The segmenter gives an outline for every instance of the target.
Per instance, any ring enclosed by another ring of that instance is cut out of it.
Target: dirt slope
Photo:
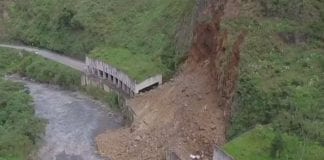
[[[220,20],[223,15],[223,10],[215,11],[211,5],[208,9],[213,16],[212,20],[207,23],[198,24],[195,34],[191,51],[181,73],[174,79],[157,89],[134,98],[128,104],[133,107],[136,114],[135,120],[131,127],[118,130],[112,133],[103,134],[97,137],[97,143],[99,151],[102,155],[108,156],[115,160],[136,160],[153,159],[151,160],[165,159],[165,153],[170,150],[175,153],[182,159],[189,159],[190,154],[198,154],[203,155],[205,159],[212,157],[213,144],[221,145],[226,142],[226,130],[235,91],[236,81],[238,77],[239,53],[239,47],[243,40],[243,34],[239,37],[232,50],[232,53],[228,52],[226,46],[226,32],[221,32],[220,27]]]

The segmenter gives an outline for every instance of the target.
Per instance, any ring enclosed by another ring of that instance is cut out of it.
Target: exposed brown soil
[[[215,6],[210,6],[209,9],[213,16],[211,21],[197,25],[195,32],[192,49],[185,64],[183,66],[182,72],[178,75],[174,79],[155,90],[138,96],[131,100],[129,104],[134,110],[136,114],[135,120],[131,127],[118,130],[108,133],[103,134],[97,137],[97,143],[100,154],[110,157],[114,160],[143,160],[147,159],[152,160],[165,159],[165,153],[170,150],[175,153],[182,159],[189,159],[190,154],[197,154],[204,155],[204,159],[210,159],[212,156],[213,145],[223,145],[226,141],[226,133],[238,75],[239,57],[239,47],[243,40],[243,34],[240,35],[232,50],[228,50],[226,44],[227,33],[220,30],[220,22],[223,15],[223,10],[214,10]]]

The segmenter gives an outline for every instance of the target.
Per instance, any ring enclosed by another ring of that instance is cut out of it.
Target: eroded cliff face
[[[233,45],[234,46],[228,46],[228,42],[227,40],[228,34],[226,31],[222,31],[220,27],[221,22],[225,15],[226,11],[226,6],[231,6],[226,3],[225,4],[218,6],[211,4],[208,10],[208,14],[211,15],[211,20],[207,22],[198,24],[196,28],[193,46],[192,47],[191,53],[188,59],[189,65],[191,67],[197,64],[206,63],[209,69],[209,73],[208,75],[213,85],[212,87],[215,93],[218,100],[216,105],[224,110],[224,115],[227,121],[229,121],[232,106],[235,94],[237,81],[239,77],[240,48],[245,36],[244,32],[240,33]],[[228,13],[227,18],[231,15]]]
[[[97,141],[99,152],[103,155],[111,157],[116,160],[131,159],[165,159],[165,155],[166,151],[171,151],[175,153],[182,159],[189,159],[190,154],[199,154],[208,159],[212,157],[213,145],[223,145],[226,141],[226,133],[229,122],[230,112],[232,104],[239,72],[238,68],[239,64],[240,56],[239,48],[243,41],[244,34],[240,35],[232,48],[227,45],[227,32],[220,29],[220,22],[224,15],[225,1],[218,1],[217,5],[209,4],[201,15],[209,16],[209,20],[197,24],[193,35],[193,43],[190,52],[181,72],[174,79],[155,90],[136,97],[128,102],[135,112],[135,120],[131,127],[118,130],[98,136]]]

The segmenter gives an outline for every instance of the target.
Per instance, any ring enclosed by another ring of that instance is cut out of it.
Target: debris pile
[[[183,65],[182,72],[177,75],[173,80],[154,90],[136,97],[129,102],[135,113],[135,120],[131,127],[121,129],[108,133],[103,134],[97,137],[97,143],[100,154],[110,157],[114,160],[140,160],[144,159],[161,160],[166,158],[166,151],[171,151],[177,155],[180,159],[199,159],[204,160],[212,158],[214,144],[221,145],[226,142],[226,128],[228,127],[230,112],[235,91],[236,82],[238,78],[239,54],[239,47],[243,41],[244,33],[239,36],[232,50],[228,50],[226,39],[227,33],[221,31],[220,26],[221,19],[223,15],[223,7],[208,6],[213,18],[209,21],[198,25],[195,31],[192,49],[185,64]]]

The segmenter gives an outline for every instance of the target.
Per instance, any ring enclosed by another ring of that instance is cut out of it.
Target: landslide
[[[210,5],[203,13],[211,18],[209,21],[199,23],[195,28],[192,48],[182,68],[182,71],[173,79],[155,90],[140,95],[129,101],[128,105],[132,107],[135,113],[135,119],[132,125],[129,127],[110,132],[105,133],[97,137],[97,144],[100,154],[110,157],[114,160],[121,160],[165,159],[166,152],[169,151],[176,153],[181,159],[188,159],[190,154],[199,154],[210,159],[212,156],[212,150],[214,145],[223,145],[226,141],[227,129],[237,81],[238,77],[238,69],[240,57],[240,53],[239,49],[245,34],[241,34],[236,41],[232,49],[227,46],[227,32],[220,29],[220,24],[224,11],[225,0],[223,3],[217,5]]]

